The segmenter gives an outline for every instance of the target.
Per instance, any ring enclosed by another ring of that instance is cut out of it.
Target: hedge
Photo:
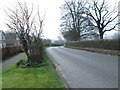
[[[65,44],[61,43],[51,43],[51,46],[63,46]]]
[[[8,57],[13,55],[21,51],[21,46],[6,46],[8,47],[4,47],[0,48],[0,52],[1,50],[0,54],[2,57],[1,56],[2,60],[7,58]]]
[[[78,41],[80,42],[77,41],[65,42],[65,46],[73,47],[77,47],[90,48],[96,48],[101,49],[114,50],[120,50],[119,45],[119,43],[120,39],[116,39],[112,40],[97,40],[83,41]]]

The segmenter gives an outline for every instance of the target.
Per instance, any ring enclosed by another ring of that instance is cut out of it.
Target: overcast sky
[[[60,24],[61,13],[60,6],[63,4],[64,0],[22,0],[20,1],[26,1],[30,6],[33,2],[35,6],[36,5],[39,5],[40,7],[40,11],[44,13],[46,10],[45,21],[44,31],[43,34],[44,32],[44,37],[46,38],[53,39],[57,39],[57,38],[60,34],[59,28]],[[4,9],[11,8],[14,6],[15,6],[15,2],[17,2],[17,0],[4,0],[0,0],[0,30],[8,30],[6,26],[5,27],[6,17],[4,11]],[[119,1],[120,0],[105,0],[111,3],[111,5],[113,5]],[[20,0],[18,0],[19,2]]]

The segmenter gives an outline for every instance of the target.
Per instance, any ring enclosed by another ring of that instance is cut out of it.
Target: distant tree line
[[[115,29],[118,24],[116,19],[118,16],[117,10],[116,7],[113,8],[109,6],[105,0],[93,0],[92,2],[88,2],[84,0],[73,0],[71,1],[65,1],[63,5],[61,6],[62,14],[61,20],[62,22],[60,26],[61,28],[61,33],[66,40],[69,41],[79,41],[85,39],[103,39],[103,36],[105,32],[110,31]]]

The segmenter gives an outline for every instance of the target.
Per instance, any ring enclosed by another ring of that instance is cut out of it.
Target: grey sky
[[[60,35],[59,28],[60,24],[61,20],[60,22],[61,15],[61,11],[59,7],[60,7],[64,0],[21,0],[22,2],[25,1],[30,5],[33,3],[35,4],[33,5],[39,5],[40,7],[40,11],[44,13],[46,10],[45,23],[44,30],[43,34],[44,32],[44,37],[47,38],[54,39],[58,39],[56,38]],[[7,30],[7,27],[5,26],[6,18],[4,11],[4,9],[9,8],[13,8],[11,7],[15,6],[15,2],[17,2],[17,0],[0,0],[0,30],[5,30],[3,31]],[[105,0],[112,4],[113,5],[119,1],[120,0]],[[108,34],[111,34],[111,32],[108,32]]]

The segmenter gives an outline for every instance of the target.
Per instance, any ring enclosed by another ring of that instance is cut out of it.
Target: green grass
[[[0,90],[1,90],[2,86],[2,72],[0,70]]]
[[[60,80],[57,73],[53,67],[49,58],[46,52],[44,55],[44,59],[46,60],[45,62],[47,65],[37,68],[17,68],[16,65],[14,65],[3,71],[2,76],[2,88],[64,88],[64,86],[62,82]]]

